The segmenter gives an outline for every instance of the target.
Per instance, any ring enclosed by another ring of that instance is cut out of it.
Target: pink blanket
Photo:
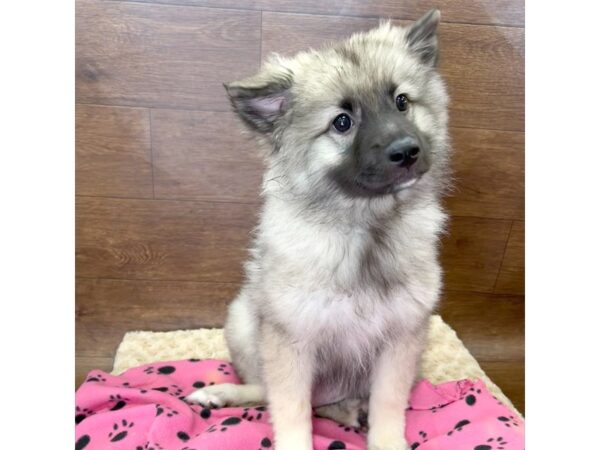
[[[133,368],[118,376],[113,376],[100,371],[92,371],[76,393],[76,450],[106,449],[111,450],[192,450],[211,449],[258,450],[273,448],[273,436],[266,407],[208,409],[186,403],[183,398],[197,388],[216,383],[240,383],[230,363],[217,360],[182,360],[156,363]],[[481,381],[463,380],[436,385],[421,380],[414,388],[406,415],[407,419],[406,437],[412,449],[429,450],[524,450],[524,422],[488,392]],[[366,436],[361,430],[342,426],[331,420],[314,416],[313,422],[314,449],[365,449]]]

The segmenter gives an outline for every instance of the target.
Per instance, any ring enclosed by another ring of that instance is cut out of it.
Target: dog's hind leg
[[[194,392],[186,397],[187,401],[198,403],[206,407],[210,407],[219,408],[225,406],[238,406],[250,404],[264,404],[266,401],[264,390],[262,386],[257,384],[240,384],[242,385],[227,383],[207,386]]]
[[[367,416],[368,400],[356,399],[346,399],[336,403],[318,407],[315,410],[318,416],[331,419],[343,425],[358,428],[365,428],[367,424]]]

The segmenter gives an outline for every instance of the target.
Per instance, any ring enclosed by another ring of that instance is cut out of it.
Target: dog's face
[[[446,165],[447,93],[435,68],[437,57],[437,27],[440,12],[431,11],[409,28],[400,28],[385,24],[367,33],[355,35],[341,44],[319,51],[301,53],[290,59],[273,58],[257,76],[226,86],[234,108],[246,123],[269,140],[274,148],[268,157],[270,166],[291,191],[304,195],[327,196],[334,192],[352,198],[372,197],[390,195],[418,185],[427,173]]]

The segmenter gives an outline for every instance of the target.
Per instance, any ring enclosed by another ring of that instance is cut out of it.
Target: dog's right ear
[[[291,106],[291,97],[292,75],[290,71],[281,66],[268,64],[256,75],[244,80],[225,85],[229,97],[235,111],[250,128],[266,134],[273,132],[279,122]]]

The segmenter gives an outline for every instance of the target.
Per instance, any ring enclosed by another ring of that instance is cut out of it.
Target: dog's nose
[[[405,137],[397,139],[388,146],[385,151],[388,158],[392,163],[401,167],[409,167],[416,162],[419,156],[420,150],[418,142],[415,138],[406,135]]]

